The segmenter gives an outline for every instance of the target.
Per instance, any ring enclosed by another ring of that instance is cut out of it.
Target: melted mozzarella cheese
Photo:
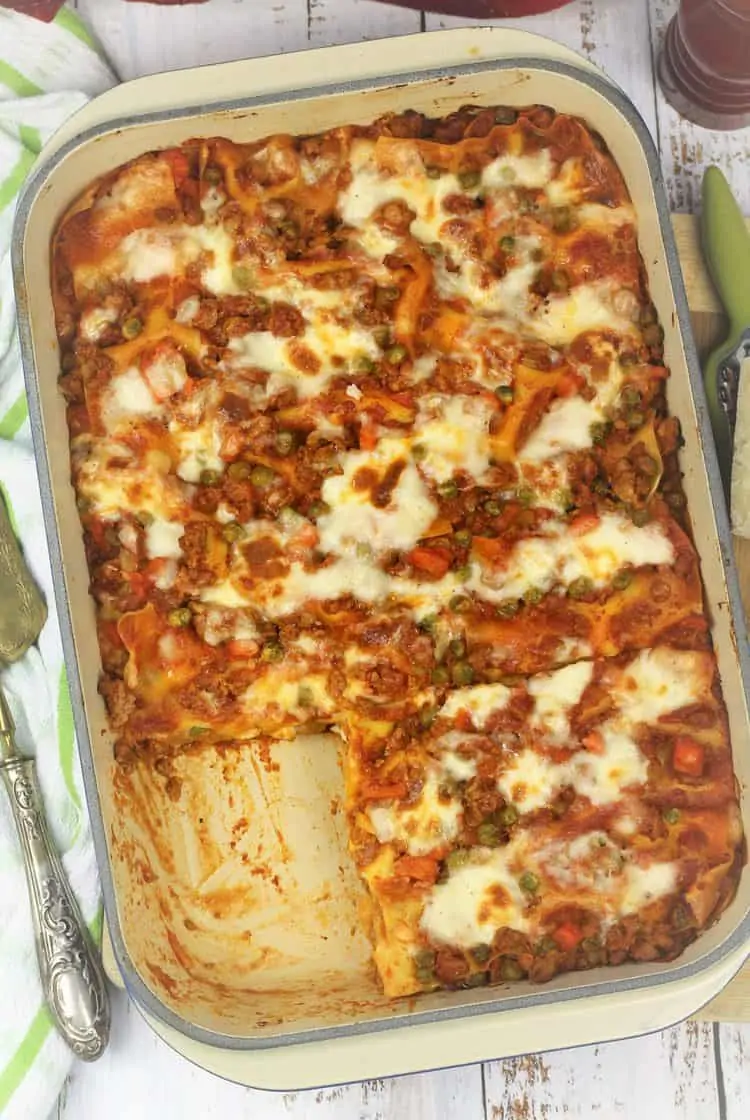
[[[475,727],[482,730],[493,714],[506,706],[511,696],[511,689],[501,684],[488,684],[466,688],[456,689],[450,693],[440,710],[440,715],[446,718],[452,718],[462,711],[468,711]]]
[[[596,402],[576,396],[553,402],[521,450],[519,459],[524,462],[539,462],[561,454],[589,448],[592,444],[591,425],[604,419],[604,412]]]
[[[108,432],[113,433],[119,428],[129,424],[139,417],[161,417],[164,413],[164,406],[157,401],[143,376],[137,368],[130,367],[112,377],[102,396],[100,413],[103,425]]]
[[[543,302],[531,319],[534,331],[541,339],[551,345],[563,345],[571,342],[579,335],[587,331],[610,330],[626,335],[636,333],[637,329],[631,320],[617,314],[612,305],[613,286],[611,282],[603,281],[577,285],[566,295],[552,295]]]
[[[177,559],[181,557],[182,551],[180,544],[180,539],[185,531],[182,523],[163,520],[156,518],[146,527],[145,534],[146,551],[149,557],[154,558],[159,557]]]
[[[107,326],[117,321],[118,313],[114,307],[97,308],[87,309],[81,316],[79,322],[79,332],[89,342],[97,342],[103,333]]]
[[[495,601],[522,597],[532,587],[547,591],[558,582],[567,585],[582,577],[589,578],[596,587],[606,586],[618,570],[624,566],[658,565],[672,563],[674,550],[662,527],[657,522],[638,528],[630,520],[615,514],[603,514],[596,526],[586,533],[576,536],[569,533],[564,522],[550,521],[544,528],[544,535],[521,540],[511,553],[503,569],[499,571],[484,571],[476,564],[467,586],[483,599]]]
[[[176,472],[178,476],[188,482],[195,483],[199,481],[203,470],[224,471],[225,464],[219,453],[221,448],[221,437],[216,424],[209,420],[195,428],[185,428],[175,421],[171,421],[169,425],[170,432],[177,451],[178,461]]]
[[[705,687],[703,661],[700,655],[693,652],[660,648],[642,651],[625,669],[612,688],[612,694],[623,718],[630,723],[655,723],[663,716],[694,703],[700,699]]]
[[[496,930],[503,927],[526,931],[530,924],[524,913],[527,901],[518,883],[518,873],[515,869],[520,856],[518,842],[511,841],[507,846],[490,851],[475,850],[474,861],[451,872],[447,880],[433,887],[427,899],[420,921],[421,928],[435,942],[466,949],[481,944],[490,943]]]
[[[428,774],[418,801],[413,806],[403,807],[378,805],[368,807],[367,812],[378,840],[382,843],[396,843],[412,855],[423,855],[453,840],[458,833],[462,812],[461,800],[439,796],[439,775],[433,771]]]
[[[158,453],[148,456],[141,462],[137,461],[127,446],[113,440],[102,439],[89,443],[86,456],[78,467],[76,480],[79,491],[91,503],[96,514],[104,520],[119,520],[127,511],[143,511],[166,521],[179,520],[185,511],[184,496],[179,482],[168,474],[169,458]],[[76,447],[76,458],[80,445],[80,440]]]
[[[359,542],[365,543],[377,552],[393,549],[410,549],[421,538],[437,514],[437,508],[413,463],[406,462],[386,506],[382,509],[372,504],[372,490],[357,488],[357,479],[361,472],[373,472],[375,479],[381,479],[388,468],[402,460],[402,441],[382,439],[373,452],[349,452],[339,458],[344,473],[325,479],[321,491],[322,498],[330,507],[330,512],[320,517],[317,522],[321,546],[324,550],[338,554],[346,553]]]
[[[435,266],[435,281],[439,294],[447,299],[464,299],[477,311],[523,322],[528,319],[530,288],[539,270],[539,265],[531,259],[523,260],[499,279],[489,272],[483,264],[466,259],[459,261],[459,271],[449,271],[441,260]]]
[[[287,667],[270,670],[251,684],[242,697],[243,708],[250,714],[269,709],[279,709],[284,713],[299,719],[308,718],[310,709],[314,708],[322,712],[333,711],[331,698],[327,690],[327,680],[324,674],[309,673],[299,680],[289,679]]]
[[[555,173],[555,167],[547,147],[534,154],[517,156],[507,153],[498,157],[482,170],[482,186],[498,189],[518,186],[528,189],[540,189],[548,186],[552,180]]]
[[[477,764],[476,760],[463,755],[456,750],[448,750],[442,752],[440,759],[441,770],[450,778],[458,782],[467,781],[476,775],[477,769]]]
[[[571,710],[580,700],[593,675],[593,663],[583,661],[565,667],[550,674],[538,676],[531,679],[528,686],[529,694],[536,700],[530,723],[533,728],[543,733],[545,737],[556,742],[564,742],[570,734],[569,715]]]
[[[620,800],[624,789],[645,783],[648,776],[648,763],[630,736],[621,732],[609,725],[601,729],[603,748],[601,753],[579,752],[568,762],[569,782],[578,794],[586,797],[595,805],[609,804]]]
[[[514,758],[513,763],[499,775],[497,783],[499,789],[508,802],[512,802],[522,812],[532,812],[549,804],[562,786],[566,784],[569,778],[569,769],[566,763],[557,764],[552,762],[545,756],[534,750],[524,750]]]
[[[495,410],[478,397],[432,395],[421,399],[419,411],[415,424],[418,442],[424,451],[420,464],[422,470],[430,477],[439,482],[450,479],[457,470],[465,471],[478,482],[488,469],[490,456],[489,425]]]
[[[145,283],[162,276],[175,276],[179,269],[179,255],[175,238],[163,230],[151,228],[142,228],[132,232],[123,239],[120,245],[121,264],[120,271],[125,280],[138,283]]]
[[[636,912],[646,905],[673,892],[677,888],[678,878],[678,864],[669,862],[662,862],[643,867],[633,864],[628,864],[625,873],[625,888],[619,904],[619,915],[625,915]]]

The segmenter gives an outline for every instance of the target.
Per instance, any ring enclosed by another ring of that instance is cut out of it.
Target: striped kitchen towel
[[[16,722],[19,749],[36,757],[51,831],[87,920],[95,929],[100,913],[97,873],[83,794],[31,442],[15,315],[10,256],[13,220],[17,195],[45,140],[91,97],[114,85],[116,80],[76,13],[63,8],[49,25],[11,11],[0,9],[0,487],[29,565],[49,605],[49,617],[38,643],[22,660],[2,672],[2,682]],[[0,1116],[5,1120],[44,1120],[51,1111],[71,1065],[72,1055],[54,1030],[42,1000],[20,853],[7,800],[0,790]]]

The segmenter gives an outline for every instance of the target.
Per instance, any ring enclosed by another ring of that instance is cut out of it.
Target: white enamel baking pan
[[[750,875],[744,871],[736,897],[721,917],[677,962],[625,966],[559,977],[543,987],[524,983],[468,992],[447,992],[388,1002],[379,994],[359,916],[360,890],[346,853],[336,746],[330,737],[299,740],[273,749],[278,771],[258,764],[252,752],[198,753],[181,761],[182,796],[170,802],[160,781],[142,772],[124,780],[112,763],[112,743],[96,684],[100,668],[80,529],[69,476],[66,414],[57,388],[58,358],[49,282],[49,244],[59,216],[90,180],[144,151],[215,133],[246,141],[277,131],[311,132],[409,107],[440,115],[469,103],[523,105],[540,102],[584,118],[603,135],[625,176],[639,217],[640,244],[665,335],[670,410],[680,418],[686,441],[682,461],[729,718],[746,830],[750,830],[747,639],[731,553],[731,540],[656,151],[642,121],[625,97],[568,52],[540,38],[493,28],[424,35],[205,68],[140,80],[103,95],[56,136],[24,193],[17,220],[14,260],[27,386],[77,729],[114,953],[128,991],[157,1031],[196,1061],[236,1080],[267,1088],[299,1088],[404,1072],[641,1033],[683,1018],[714,996],[743,963],[750,935]]]

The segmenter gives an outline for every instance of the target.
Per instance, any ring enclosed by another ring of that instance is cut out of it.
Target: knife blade
[[[728,323],[726,338],[710,354],[704,365],[704,378],[711,419],[725,491],[729,497],[732,477],[732,460],[738,419],[737,405],[743,368],[750,356],[750,237],[743,216],[726,179],[718,167],[707,168],[703,179],[701,229],[703,252],[710,274],[727,315]]]

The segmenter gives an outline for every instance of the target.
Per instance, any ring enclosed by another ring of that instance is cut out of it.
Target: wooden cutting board
[[[705,267],[700,247],[698,220],[691,215],[673,215],[673,225],[688,296],[696,342],[701,359],[705,356],[715,344],[720,343],[726,325],[721,306]],[[740,972],[719,995],[696,1015],[696,1019],[728,1021],[750,1021],[750,960]],[[750,540],[733,539],[746,615],[750,616]]]

